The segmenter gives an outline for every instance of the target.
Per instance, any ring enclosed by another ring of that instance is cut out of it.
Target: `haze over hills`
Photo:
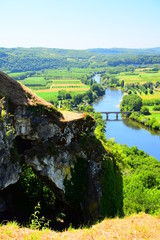
[[[87,49],[91,52],[95,54],[104,54],[109,55],[126,54],[143,55],[159,55],[160,53],[160,47],[155,47],[157,48],[139,48],[135,49],[127,48],[103,48]]]
[[[76,67],[81,68],[85,68],[89,67],[91,68],[111,66],[117,66],[122,64],[127,66],[128,65],[137,65],[156,64],[160,64],[160,49],[158,46],[157,48],[139,49],[117,48],[106,49],[100,48],[91,49],[83,50],[75,50],[51,48],[0,48],[0,70],[4,71],[8,73],[22,71],[22,72],[29,71],[37,71],[45,69],[70,68]]]
[[[65,56],[69,54],[70,55],[78,55],[78,56],[82,54],[84,57],[84,55],[101,54],[111,55],[114,54],[132,54],[137,55],[142,54],[149,54],[147,55],[153,54],[157,55],[160,54],[160,47],[150,48],[95,48],[80,50],[70,49],[50,48],[38,47],[32,48],[34,47],[28,48],[19,47],[17,48],[6,48],[0,47],[0,56],[6,56],[6,54],[14,54],[14,55],[18,54],[22,54],[22,52],[28,54],[33,54],[35,53],[39,55],[44,54],[51,56],[61,55]]]

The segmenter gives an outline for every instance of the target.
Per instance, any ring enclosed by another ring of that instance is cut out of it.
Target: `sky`
[[[160,0],[0,0],[0,47],[43,47],[52,48],[75,49],[102,48],[145,48],[160,47]]]

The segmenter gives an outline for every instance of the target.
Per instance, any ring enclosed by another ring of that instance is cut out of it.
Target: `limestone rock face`
[[[11,150],[13,146],[13,142],[15,138],[13,128],[11,129],[7,129],[8,124],[4,121],[0,121],[0,190],[1,190],[12,184],[16,183],[19,179],[21,171],[21,168],[19,162],[14,162],[12,158],[11,157]]]
[[[71,194],[76,187],[79,187],[80,196],[79,201],[79,205],[83,215],[86,220],[93,219],[99,216],[100,198],[102,193],[101,186],[101,176],[102,168],[101,164],[100,143],[97,143],[94,135],[95,123],[91,117],[86,117],[82,114],[68,113],[60,113],[50,104],[42,100],[25,87],[7,76],[6,74],[0,72],[0,97],[6,97],[0,103],[0,190],[1,190],[12,184],[16,183],[19,179],[21,172],[21,164],[25,162],[27,165],[31,166],[34,171],[51,189],[59,200],[69,205],[73,203],[74,198]],[[77,182],[75,179],[77,177],[81,183],[76,186]],[[12,87],[15,92],[14,96],[10,92]],[[1,201],[4,209],[6,205]],[[20,156],[21,161],[18,160]]]

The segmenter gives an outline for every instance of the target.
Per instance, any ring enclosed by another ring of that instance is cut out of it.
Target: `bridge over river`
[[[139,149],[143,150],[160,161],[160,134],[158,131],[154,131],[152,130],[151,132],[144,128],[141,128],[142,125],[137,124],[137,122],[131,121],[127,117],[123,121],[119,121],[121,115],[120,104],[123,94],[121,90],[111,89],[106,89],[105,91],[105,95],[97,100],[92,105],[96,112],[104,112],[103,116],[106,118],[105,112],[109,112],[108,119],[107,124],[106,122],[105,134],[107,139],[114,138],[116,142],[122,144],[126,144],[130,147],[135,146]],[[118,112],[118,120],[116,120],[116,112]],[[128,112],[131,110],[127,110]]]
[[[107,121],[110,114],[115,114],[116,116],[116,120],[118,120],[118,115],[121,114],[126,115],[126,117],[129,117],[132,112],[130,111],[115,111],[111,112],[113,111],[110,111],[106,112],[101,112],[101,113],[106,115],[106,119]]]

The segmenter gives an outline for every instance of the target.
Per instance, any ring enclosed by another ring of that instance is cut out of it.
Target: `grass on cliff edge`
[[[13,223],[9,223],[0,227],[0,240],[13,239],[23,239],[25,240],[34,239],[38,240],[43,239],[43,240],[48,239],[60,240],[62,239],[71,240],[69,239],[85,240],[85,239],[89,240],[93,240],[120,239],[160,239],[160,219],[144,213],[139,214],[133,215],[129,217],[122,219],[114,218],[116,219],[106,219],[100,223],[94,225],[90,228],[85,228],[76,230],[71,228],[63,232],[57,232],[49,230],[37,231],[39,230],[33,230],[26,228],[20,228],[17,224]]]

